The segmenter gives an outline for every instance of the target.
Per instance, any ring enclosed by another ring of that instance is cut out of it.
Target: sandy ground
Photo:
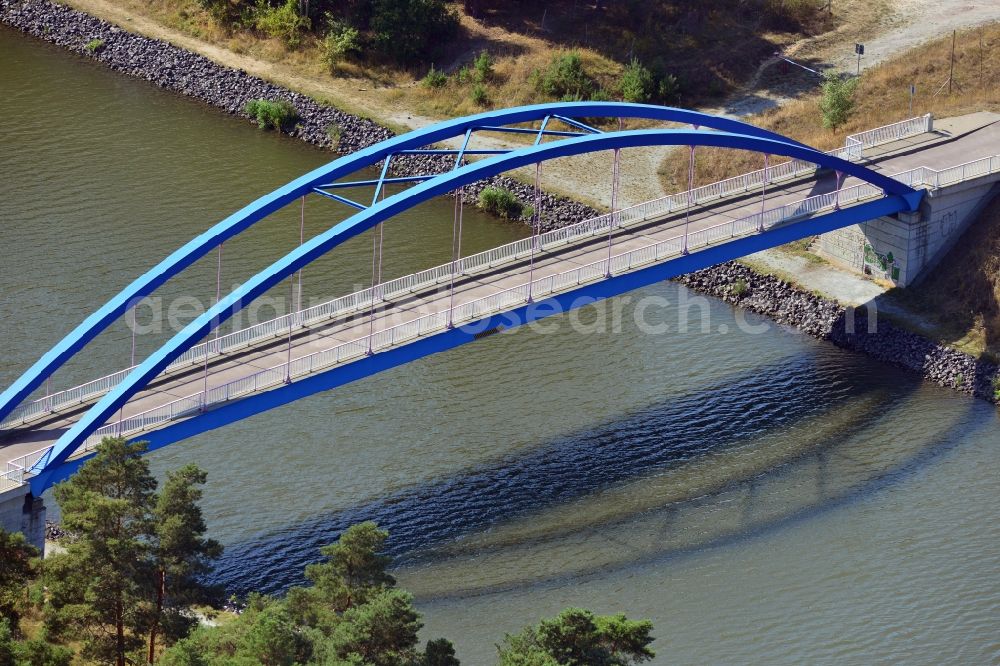
[[[889,58],[916,45],[941,36],[955,30],[959,30],[994,21],[1000,20],[1000,2],[993,0],[896,0],[895,15],[888,30],[872,38],[865,40],[865,54],[862,58],[862,69],[876,65]],[[849,48],[842,48],[829,58],[834,65],[846,69],[856,66],[856,58]]]
[[[854,65],[853,44],[857,39],[865,39],[866,53],[861,65],[868,67],[920,43],[957,29],[1000,19],[1000,2],[995,0],[870,0],[878,6],[875,12],[879,18],[860,35],[855,30],[839,29],[812,39],[804,39],[786,50],[788,54],[818,64],[846,69]],[[344,110],[369,116],[394,128],[419,128],[439,120],[406,112],[387,97],[390,88],[373,88],[370,83],[355,79],[307,76],[289,66],[242,55],[182,33],[142,16],[134,15],[117,3],[106,0],[66,0],[70,5],[138,33],[164,40],[204,55],[215,61],[292,88],[322,100],[330,100]],[[542,186],[549,191],[569,196],[601,209],[611,208],[611,154],[594,154],[545,163],[542,172]],[[666,195],[656,172],[671,148],[629,149],[623,152],[619,206],[626,206]],[[745,91],[736,95],[724,105],[702,110],[733,116],[745,116],[783,103],[802,92],[801,84],[792,84],[783,91],[780,86],[761,91],[755,84],[772,64],[773,60],[763,63]],[[500,136],[485,136],[477,140],[482,148],[506,147]],[[533,168],[516,174],[527,182],[533,178]]]

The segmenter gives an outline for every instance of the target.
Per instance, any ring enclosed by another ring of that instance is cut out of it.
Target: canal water
[[[466,664],[491,664],[501,636],[571,605],[654,620],[658,664],[753,663],[1000,663],[1000,474],[1000,423],[995,409],[666,283],[405,366],[170,447],[149,457],[157,475],[194,460],[210,473],[204,503],[211,533],[228,547],[216,574],[235,591],[278,591],[301,580],[300,569],[347,525],[371,518],[390,530],[399,583],[415,593],[429,636],[448,636]],[[5,386],[68,330],[141,272],[230,211],[332,157],[54,49],[0,29],[0,87],[6,103],[0,139],[0,317],[4,350],[0,381]],[[451,204],[434,201],[385,226],[387,278],[450,259]],[[139,358],[215,296],[216,254],[161,290],[159,303],[140,310]],[[280,213],[224,247],[222,281],[230,288],[298,243],[298,208]],[[304,271],[303,302],[316,302],[364,285],[371,277],[371,234],[363,235]],[[53,381],[53,391],[130,362],[131,334],[123,320]],[[526,230],[466,210],[464,253],[519,239]],[[308,202],[306,236],[326,228],[345,212],[329,201]],[[283,311],[297,290],[287,282],[271,294],[256,316]]]

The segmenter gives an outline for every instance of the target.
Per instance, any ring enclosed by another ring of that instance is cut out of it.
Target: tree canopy
[[[854,97],[860,78],[846,78],[830,71],[824,78],[822,86],[822,97],[820,101],[820,107],[823,117],[823,126],[835,131],[847,121],[854,107]]]
[[[163,494],[156,494],[157,483],[144,456],[146,443],[106,437],[97,447],[95,456],[82,465],[77,473],[56,487],[54,493],[62,511],[63,527],[74,536],[65,543],[65,550],[46,559],[43,578],[47,590],[45,626],[53,636],[80,638],[84,658],[123,666],[146,646],[145,659],[152,664],[158,634],[170,643],[187,634],[195,623],[186,610],[191,603],[211,599],[213,590],[197,580],[211,569],[210,561],[222,554],[218,543],[202,538],[206,529],[198,503],[202,496],[198,486],[205,482],[205,474],[192,464],[168,476]]]
[[[650,649],[652,625],[648,620],[638,621],[629,620],[622,614],[607,616],[596,616],[590,611],[577,608],[568,608],[554,618],[544,619],[535,627],[529,627],[514,635],[507,635],[499,647],[499,666],[625,666],[645,661],[654,657],[655,653]]]
[[[67,536],[62,550],[38,565],[37,552],[18,534],[0,534],[0,666],[68,666],[74,659],[73,644],[85,660],[122,666],[144,661],[172,666],[460,666],[453,644],[442,637],[421,644],[419,633],[423,625],[411,594],[397,587],[384,551],[389,534],[370,521],[346,529],[337,541],[320,549],[321,559],[304,570],[311,585],[291,588],[282,599],[252,593],[244,610],[217,626],[199,623],[193,607],[220,602],[222,590],[202,583],[223,548],[205,535],[206,525],[200,506],[206,473],[190,464],[168,474],[160,491],[145,459],[146,443],[106,437],[74,476],[54,488]],[[650,621],[629,621],[624,615],[598,616],[587,610],[572,608],[506,638],[497,648],[500,666],[626,666],[653,658]],[[26,641],[19,636],[21,610],[44,622]],[[32,585],[40,571],[45,587]]]

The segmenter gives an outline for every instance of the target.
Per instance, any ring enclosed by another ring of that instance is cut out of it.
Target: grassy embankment
[[[942,342],[973,355],[1000,363],[1000,197],[987,206],[978,219],[940,263],[916,288],[891,290],[886,297],[932,324],[935,336]]]
[[[108,8],[179,32],[237,55],[250,57],[272,65],[266,77],[349,111],[362,112],[390,126],[408,113],[440,118],[478,111],[485,107],[515,105],[552,99],[553,94],[537,84],[539,75],[556,59],[572,51],[578,52],[584,70],[598,92],[613,99],[622,95],[622,73],[634,57],[656,77],[653,98],[689,106],[721,98],[751,78],[758,64],[778,49],[819,34],[827,34],[850,25],[853,32],[860,32],[885,17],[885,3],[843,0],[834,4],[834,14],[824,12],[825,0],[724,0],[709,6],[677,0],[652,0],[648,3],[604,2],[599,10],[592,0],[558,0],[541,4],[506,0],[477,0],[477,18],[464,14],[465,2],[448,2],[461,23],[457,36],[436,53],[402,65],[363,51],[328,61],[325,40],[331,29],[324,12],[314,9],[322,0],[314,0],[308,28],[300,31],[291,42],[254,26],[253,19],[221,21],[198,0],[70,0],[70,4],[115,20]],[[459,75],[483,49],[493,58],[492,74],[486,83]],[[432,64],[447,76],[446,84],[436,89],[419,84]],[[660,95],[659,81],[669,82]],[[250,3],[232,0],[232,6]],[[277,0],[265,5],[281,6]]]
[[[915,83],[918,93],[913,103],[912,116],[921,115],[929,112],[940,118],[987,110],[1000,111],[1000,23],[995,23],[957,34],[955,59],[955,84],[951,95],[941,86],[949,79],[951,36],[924,44],[863,73],[855,97],[855,106],[848,121],[834,131],[824,128],[819,107],[820,94],[811,94],[773,110],[748,118],[751,123],[777,132],[824,150],[842,146],[847,135],[895,122],[910,116],[909,103],[909,85]],[[762,168],[762,157],[754,153],[706,148],[697,151],[695,184],[705,184]],[[675,152],[665,160],[659,173],[668,192],[687,189],[687,153]]]
[[[835,132],[823,128],[817,95],[809,96],[749,120],[754,123],[824,149],[842,146],[847,134],[894,122],[909,116],[908,87],[915,82],[918,92],[913,109],[914,115],[930,112],[939,118],[986,110],[1000,111],[1000,23],[957,34],[953,94],[940,87],[949,79],[951,37],[930,42],[863,74],[856,98],[856,107],[849,121]],[[1000,201],[994,201],[946,258],[915,289],[892,289],[886,297],[916,317],[891,317],[900,323],[973,355],[1000,361]],[[696,180],[700,183],[712,182],[762,167],[760,155],[703,149],[698,152]],[[687,155],[673,155],[665,161],[661,176],[672,190],[685,190]],[[813,256],[803,250],[808,241],[783,248],[795,254]]]

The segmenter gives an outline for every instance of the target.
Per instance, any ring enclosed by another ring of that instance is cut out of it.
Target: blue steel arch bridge
[[[639,104],[578,102],[539,105],[487,112],[441,123],[387,140],[333,161],[256,200],[194,238],[127,286],[70,332],[0,395],[0,444],[10,453],[5,488],[25,486],[35,497],[73,471],[102,437],[111,435],[148,440],[155,449],[299,399],[513,327],[717,263],[841,227],[917,209],[924,191],[857,163],[853,146],[829,154],[739,121],[681,109]],[[221,249],[222,244],[279,209],[304,202],[306,197],[321,197],[348,205],[350,215],[299,245],[217,302],[145,359],[128,368],[68,391],[39,395],[51,375],[146,296],[204,256]],[[689,192],[620,210],[613,194],[611,213],[541,234],[538,175],[544,161],[603,151],[613,156],[609,187],[617,194],[621,150],[649,146],[678,146],[711,147],[762,153],[765,170],[743,177],[742,192],[757,193],[742,216],[694,216],[700,198]],[[210,333],[270,289],[354,236],[374,228],[371,287],[222,337]],[[462,188],[513,169],[535,166],[535,207],[532,237],[476,255],[460,256]],[[379,276],[381,224],[424,201],[441,195],[456,195],[452,262],[384,283]],[[781,175],[794,175],[804,169],[828,169],[837,182],[828,192],[775,206],[767,199],[768,187]],[[276,346],[271,367],[240,364],[240,352],[277,339],[287,343]],[[600,130],[621,119],[677,123],[676,129]],[[479,137],[498,133],[518,136],[513,148],[480,147]],[[425,173],[394,174],[412,155],[438,166]],[[148,392],[150,385],[173,381],[177,390]],[[323,336],[302,335],[322,325]],[[790,160],[770,167],[770,157]],[[376,166],[379,178],[363,175]]]

